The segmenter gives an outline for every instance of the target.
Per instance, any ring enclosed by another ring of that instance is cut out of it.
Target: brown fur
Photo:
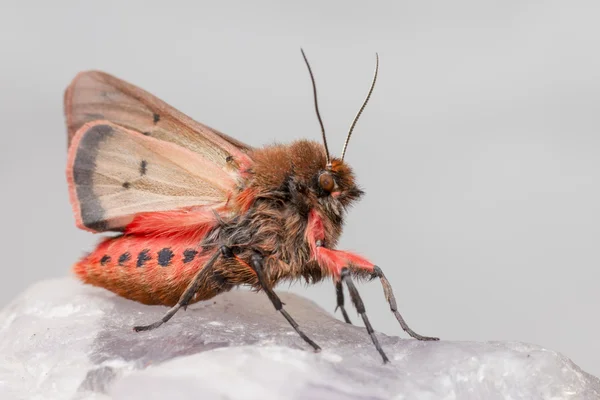
[[[209,257],[223,245],[236,249],[236,258],[219,258],[200,284],[193,302],[210,298],[237,285],[245,284],[260,289],[256,275],[248,264],[254,251],[259,251],[265,258],[265,274],[269,286],[273,287],[281,280],[305,279],[314,282],[336,274],[336,270],[316,259],[315,242],[319,239],[326,248],[334,248],[341,233],[345,209],[363,193],[355,186],[353,174],[349,166],[337,159],[332,161],[331,172],[336,182],[336,196],[322,191],[318,183],[319,174],[326,170],[326,160],[323,146],[317,142],[302,140],[286,145],[273,145],[249,152],[253,165],[230,200],[232,209],[244,210],[241,214],[222,212],[215,221],[197,228],[211,227],[199,243],[196,235],[190,234],[156,236],[137,227],[124,235],[109,239],[76,265],[75,272],[85,282],[104,287],[124,297],[147,304],[175,305],[188,284],[203,267]],[[173,263],[166,267],[157,266],[157,252],[163,248],[171,248],[175,254]],[[182,264],[183,251],[190,248],[198,249],[201,255],[192,263]],[[136,266],[136,259],[144,249],[150,249],[152,257],[143,267]],[[122,265],[115,261],[125,252],[131,253],[131,260]],[[101,264],[102,256],[111,255],[112,263]],[[318,222],[318,228],[309,223],[309,214]],[[189,220],[195,219],[192,211]]]
[[[342,194],[337,199],[328,194],[318,192],[318,175],[326,169],[326,158],[323,144],[306,140],[300,140],[287,145],[274,145],[255,150],[249,154],[254,161],[251,176],[246,185],[255,191],[254,205],[243,217],[251,221],[249,230],[253,232],[248,248],[258,248],[266,256],[267,276],[272,287],[281,279],[296,279],[304,277],[315,281],[331,275],[331,271],[325,268],[306,267],[314,257],[311,253],[311,244],[306,241],[309,210],[314,210],[323,217],[322,221],[325,234],[324,241],[327,247],[335,247],[342,230],[344,210],[363,193],[356,187],[351,169],[348,165],[337,159],[333,161],[332,172]],[[241,227],[239,233],[243,233],[245,228]]]

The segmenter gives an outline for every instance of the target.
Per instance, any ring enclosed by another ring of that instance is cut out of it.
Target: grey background
[[[99,238],[75,228],[65,184],[65,129],[62,111],[63,90],[79,70],[103,69],[150,91],[192,117],[254,145],[305,137],[319,139],[309,80],[298,47],[304,46],[317,76],[321,108],[334,154],[339,154],[346,131],[367,90],[377,50],[381,58],[380,78],[372,99],[356,129],[347,156],[368,196],[350,212],[340,248],[358,250],[386,270],[407,321],[416,331],[450,340],[518,340],[540,344],[563,352],[589,372],[600,376],[599,306],[600,218],[600,27],[597,1],[407,2],[173,2],[2,2],[0,12],[0,95],[2,219],[0,301],[3,305],[33,281],[68,274],[72,263]],[[382,332],[404,336],[386,305],[378,283],[360,285],[374,326]],[[332,284],[326,282],[310,288],[292,287],[332,311],[335,304]]]

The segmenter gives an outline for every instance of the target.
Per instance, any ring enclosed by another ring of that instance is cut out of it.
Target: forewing
[[[70,146],[78,130],[86,123],[99,120],[106,120],[151,137],[176,144],[201,155],[206,159],[227,170],[231,170],[232,165],[239,167],[247,166],[251,163],[246,153],[251,147],[214,129],[195,121],[144,90],[108,74],[97,71],[86,71],[77,75],[65,92],[64,103],[68,132],[68,142]]]
[[[196,153],[173,143],[142,134],[107,121],[97,121],[83,125],[73,138],[69,151],[67,174],[71,201],[78,226],[83,229],[98,232],[112,230],[123,230],[136,214],[147,212],[166,211],[203,206],[214,209],[225,204],[235,184],[235,178],[202,153]]]

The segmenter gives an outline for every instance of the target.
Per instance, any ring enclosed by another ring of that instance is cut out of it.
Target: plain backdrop
[[[79,70],[101,69],[144,88],[198,120],[256,146],[303,137],[319,139],[320,132],[314,112],[309,77],[299,49],[304,47],[317,78],[321,109],[333,154],[339,155],[346,132],[367,91],[373,73],[376,51],[380,56],[380,76],[371,101],[358,124],[346,155],[367,195],[349,214],[340,247],[361,252],[383,268],[395,289],[401,312],[415,331],[447,340],[516,340],[540,344],[563,353],[589,372],[600,376],[599,310],[600,246],[600,2],[594,1],[412,1],[378,2],[314,1],[293,2],[197,1],[183,2],[143,1],[2,1],[0,7],[0,147],[2,219],[0,301],[3,305],[34,281],[70,274],[70,266],[99,239],[75,228],[65,182],[66,137],[62,105],[63,91]],[[373,325],[381,332],[405,337],[386,304],[378,282],[360,285]],[[335,305],[334,287],[328,280],[311,288],[298,284],[291,287],[333,312]]]

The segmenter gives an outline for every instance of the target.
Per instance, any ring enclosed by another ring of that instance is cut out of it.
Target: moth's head
[[[320,114],[318,106],[316,86],[315,80],[309,63],[302,49],[302,54],[310,75],[313,88],[314,103],[317,116],[321,129],[323,144],[322,148],[325,161],[318,173],[314,175],[311,183],[312,189],[316,192],[320,202],[326,205],[341,205],[346,207],[360,198],[363,192],[356,186],[354,176],[350,167],[344,161],[344,157],[346,153],[351,135],[357,122],[368,102],[372,93],[377,79],[379,63],[379,58],[376,53],[376,64],[374,76],[367,96],[355,117],[351,125],[345,141],[343,147],[340,158],[331,157],[329,151],[325,129]]]
[[[253,152],[252,157],[254,161],[253,167],[254,185],[265,193],[283,193],[287,196],[311,207],[324,207],[325,209],[332,208],[337,214],[341,214],[343,210],[361,197],[363,193],[357,186],[354,174],[350,166],[344,161],[338,158],[329,159],[323,145],[319,142],[306,140],[297,140],[288,145],[278,145],[266,146]]]
[[[310,183],[310,187],[314,192],[320,204],[333,206],[340,206],[346,208],[361,198],[364,193],[356,184],[354,173],[349,165],[340,159],[334,158],[313,176]]]

